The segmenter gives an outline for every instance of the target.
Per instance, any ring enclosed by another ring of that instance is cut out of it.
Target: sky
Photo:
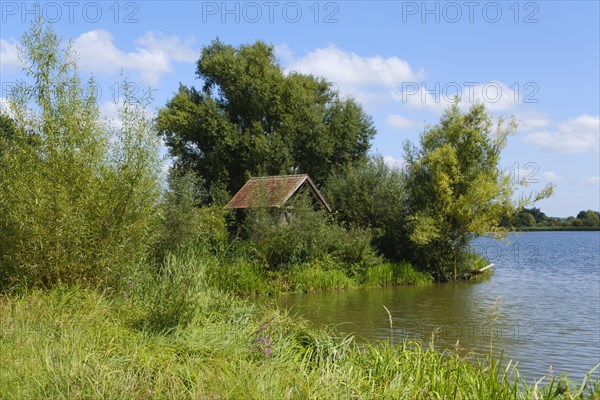
[[[555,185],[554,196],[534,204],[550,216],[566,217],[587,209],[600,210],[600,10],[598,1],[224,1],[44,1],[37,12],[32,2],[1,0],[0,5],[0,101],[6,98],[14,81],[22,78],[17,51],[21,38],[40,13],[65,40],[73,40],[82,76],[95,76],[102,112],[111,119],[114,115],[123,76],[139,84],[139,90],[153,89],[152,112],[157,112],[177,91],[179,84],[201,87],[194,70],[202,48],[216,39],[235,46],[260,40],[272,44],[283,69],[321,76],[336,84],[342,95],[354,97],[372,117],[377,133],[371,150],[383,156],[388,164],[401,167],[404,141],[417,142],[425,127],[436,124],[450,101],[458,94],[464,109],[481,100],[495,117],[514,116],[520,126],[503,153],[500,167],[529,184],[525,191],[538,190],[548,183]]]

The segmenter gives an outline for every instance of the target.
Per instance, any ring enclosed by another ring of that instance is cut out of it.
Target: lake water
[[[489,351],[491,337],[494,354],[504,350],[504,358],[517,361],[520,374],[529,382],[551,374],[569,373],[569,378],[580,382],[585,373],[600,362],[600,232],[529,232],[511,234],[506,242],[479,238],[473,244],[474,248],[497,266],[491,277],[473,281],[417,287],[395,287],[379,289],[364,289],[281,296],[275,300],[278,305],[319,324],[335,325],[338,332],[354,334],[357,338],[401,340],[406,337],[428,341],[436,328],[435,348],[454,348],[458,339],[461,348],[483,354]],[[385,306],[389,309],[394,324],[391,330]]]

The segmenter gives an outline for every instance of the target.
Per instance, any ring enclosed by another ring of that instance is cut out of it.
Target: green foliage
[[[545,213],[543,213],[540,209],[536,207],[531,207],[533,208],[523,208],[522,212],[527,212],[533,216],[536,224],[545,222],[549,219],[548,218]]]
[[[164,194],[161,206],[161,218],[157,240],[155,247],[156,259],[160,263],[168,253],[197,245],[202,241],[203,235],[201,228],[201,220],[199,210],[197,206],[199,201],[200,195],[198,192],[197,179],[193,174],[187,174],[180,176],[173,174],[169,176],[169,190]]]
[[[332,258],[326,255],[323,260],[316,260],[309,264],[304,264],[296,266],[292,269],[290,275],[291,284],[296,291],[307,292],[318,290],[333,289],[344,289],[357,286],[357,282],[348,276]]]
[[[13,120],[7,115],[3,113],[0,113],[0,160],[4,153],[10,151],[14,141],[18,136],[17,129]]]
[[[445,113],[437,125],[429,128],[420,137],[420,149],[408,144],[404,147],[407,170],[404,204],[410,248],[410,260],[418,267],[433,274],[440,280],[456,279],[461,257],[472,237],[498,231],[500,219],[532,201],[547,197],[552,193],[552,186],[547,186],[542,192],[520,199],[516,204],[512,199],[513,189],[509,175],[498,169],[500,156],[509,136],[516,132],[516,123],[512,120],[505,122],[501,117],[495,123],[486,112],[482,104],[473,105],[468,112],[463,113],[455,102]]]
[[[584,226],[591,227],[600,227],[600,213],[592,210],[589,210],[585,211],[581,211],[577,216],[577,218],[582,220]]]
[[[373,266],[367,269],[364,274],[363,283],[368,286],[410,285],[422,285],[431,283],[434,279],[429,274],[418,271],[408,262],[403,262],[391,263],[387,262]]]
[[[275,58],[272,46],[259,41],[251,45],[229,46],[217,40],[203,49],[198,63],[197,77],[205,83],[201,90],[181,86],[178,92],[159,113],[158,123],[161,134],[172,156],[177,157],[176,168],[194,170],[204,178],[203,186],[208,189],[213,201],[224,201],[223,190],[231,195],[238,191],[250,176],[275,175],[300,171],[307,173],[316,181],[322,183],[333,168],[353,162],[365,156],[375,132],[371,120],[356,102],[350,99],[342,100],[329,83],[321,79],[296,73],[285,74]]]
[[[276,291],[272,283],[268,281],[265,271],[261,264],[246,255],[225,255],[225,256],[210,258],[207,269],[207,276],[211,287],[230,293],[242,294],[244,295],[257,293],[266,294]]]
[[[276,209],[258,208],[249,210],[245,222],[245,231],[248,238],[252,242],[258,258],[264,262],[270,270],[286,271],[293,265],[316,261],[328,256],[350,275],[358,273],[372,263],[378,261],[370,245],[371,236],[367,230],[357,229],[346,229],[338,224],[324,211],[315,211],[307,197],[298,196],[289,206],[282,209]]]
[[[64,47],[54,31],[39,20],[32,25],[31,31],[23,36],[24,72],[30,81],[19,81],[8,97],[8,113],[2,112],[2,134],[0,138],[0,241],[0,283],[20,283],[50,287],[59,283],[104,284],[119,277],[128,266],[139,261],[146,256],[153,231],[159,187],[157,178],[160,165],[158,155],[158,141],[144,107],[146,99],[133,97],[131,84],[124,82],[124,100],[118,109],[122,128],[111,128],[100,116],[94,93],[86,93],[78,74],[75,55],[70,47]]]
[[[311,267],[297,270],[293,273],[291,279],[296,291],[309,292],[317,290],[336,289],[345,289],[357,286],[355,281],[346,275],[343,271],[334,269],[332,270],[324,270],[318,267]]]
[[[469,249],[462,252],[461,257],[461,261],[460,261],[462,265],[461,270],[474,270],[484,268],[490,264],[489,260],[486,259],[480,255],[475,251]]]
[[[501,226],[512,229],[523,230],[597,230],[600,226],[600,213],[592,210],[583,210],[578,213],[576,217],[561,218],[553,217],[549,217],[538,209],[539,208],[523,208],[518,214],[514,215],[510,218],[506,217],[501,222]]]
[[[402,207],[404,198],[403,187],[403,176],[401,170],[392,168],[385,164],[381,156],[376,156],[338,169],[327,181],[324,192],[335,210],[336,217],[345,223],[371,230],[373,237],[372,243],[376,250],[389,259],[398,260],[402,258],[402,244],[405,240],[403,226],[405,224]]]
[[[141,323],[144,328],[153,331],[165,333],[179,326],[186,326],[195,314],[195,308],[197,304],[199,295],[202,291],[207,289],[206,280],[206,262],[191,251],[187,250],[179,253],[167,255],[158,272],[151,275],[150,280],[140,282],[144,291],[141,301],[148,308]]]
[[[512,364],[489,358],[478,359],[455,352],[440,353],[421,342],[412,341],[358,344],[353,338],[336,338],[330,330],[318,329],[299,318],[268,308],[256,307],[216,292],[202,291],[194,299],[193,315],[187,323],[173,327],[168,335],[155,331],[135,329],[130,324],[133,299],[103,297],[95,291],[72,288],[30,292],[24,296],[0,296],[0,398],[9,400],[46,398],[61,399],[86,398],[127,399],[208,399],[213,398],[276,399],[296,398],[445,399],[596,399],[600,391],[598,380],[591,375],[573,383],[564,376],[546,378],[536,384],[524,381]]]
[[[182,175],[171,174],[169,178],[169,190],[164,194],[161,209],[161,219],[156,243],[154,247],[156,260],[160,263],[168,253],[190,248],[199,249],[213,253],[223,252],[228,245],[229,239],[226,217],[227,212],[221,206],[201,207],[203,195],[199,190],[199,180],[193,173],[189,172]]]

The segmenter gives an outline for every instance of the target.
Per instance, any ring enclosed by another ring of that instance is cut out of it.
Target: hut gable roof
[[[235,195],[225,207],[231,209],[248,208],[264,206],[271,207],[280,207],[303,187],[307,187],[318,202],[322,204],[329,212],[331,208],[310,177],[307,174],[297,175],[271,176],[251,178]]]

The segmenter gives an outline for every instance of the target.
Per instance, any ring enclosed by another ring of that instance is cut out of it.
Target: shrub
[[[336,223],[334,219],[323,211],[315,211],[307,199],[299,196],[290,206],[283,209],[253,209],[248,212],[244,227],[245,233],[252,244],[258,257],[263,260],[270,270],[287,271],[292,265],[306,263],[321,259],[327,254],[348,273],[353,274],[378,260],[370,244],[371,238],[369,230],[357,229],[347,229]]]
[[[490,264],[489,260],[488,260],[473,250],[468,249],[461,253],[458,265],[458,271],[461,275],[469,272],[473,270],[480,269]]]
[[[143,105],[147,99],[133,97],[134,88],[126,81],[123,85],[123,101],[118,112],[122,125],[118,130],[101,119],[94,92],[87,93],[77,71],[76,57],[70,48],[62,48],[60,38],[39,20],[23,38],[24,71],[31,81],[18,81],[8,99],[8,112],[2,111],[4,121],[11,119],[11,124],[3,123],[0,139],[0,284],[13,285],[18,282],[29,285],[49,287],[59,284],[77,284],[106,286],[123,275],[123,270],[147,256],[155,226],[156,207],[159,191],[159,171],[158,140]],[[88,88],[94,86],[91,80]]]
[[[404,194],[403,185],[403,176],[401,170],[387,165],[381,156],[376,156],[369,159],[350,165],[338,170],[330,176],[325,186],[325,193],[335,209],[337,219],[347,225],[353,225],[365,229],[370,229],[372,233],[372,243],[377,252],[392,260],[397,260],[402,258],[404,250],[403,245],[405,241],[402,228],[404,224],[402,213],[402,207]]]
[[[554,189],[550,183],[537,193],[523,194],[515,201],[513,194],[524,182],[519,182],[515,185],[509,174],[498,168],[502,150],[506,147],[508,138],[516,132],[517,125],[514,119],[492,118],[481,103],[473,104],[468,111],[461,111],[458,98],[446,111],[437,125],[428,128],[420,135],[419,147],[406,143],[405,148],[406,176],[404,180],[406,220],[405,226],[411,253],[408,259],[421,269],[435,275],[436,279],[444,281],[457,279],[459,273],[458,265],[471,240],[475,237],[505,230],[499,226],[501,218],[528,204],[549,197]]]
[[[433,278],[430,274],[416,270],[410,263],[406,262],[401,262],[393,264],[394,276],[394,280],[396,284],[405,285],[411,285],[428,284],[433,282]]]
[[[204,194],[199,191],[200,185],[200,179],[192,172],[180,174],[172,172],[169,178],[169,190],[164,194],[161,209],[161,221],[158,235],[154,250],[155,258],[160,263],[168,253],[189,248],[216,253],[225,251],[229,241],[226,219],[227,212],[220,206],[200,207]]]
[[[394,284],[394,272],[391,263],[384,263],[373,266],[365,271],[364,284],[371,286],[386,286]]]

